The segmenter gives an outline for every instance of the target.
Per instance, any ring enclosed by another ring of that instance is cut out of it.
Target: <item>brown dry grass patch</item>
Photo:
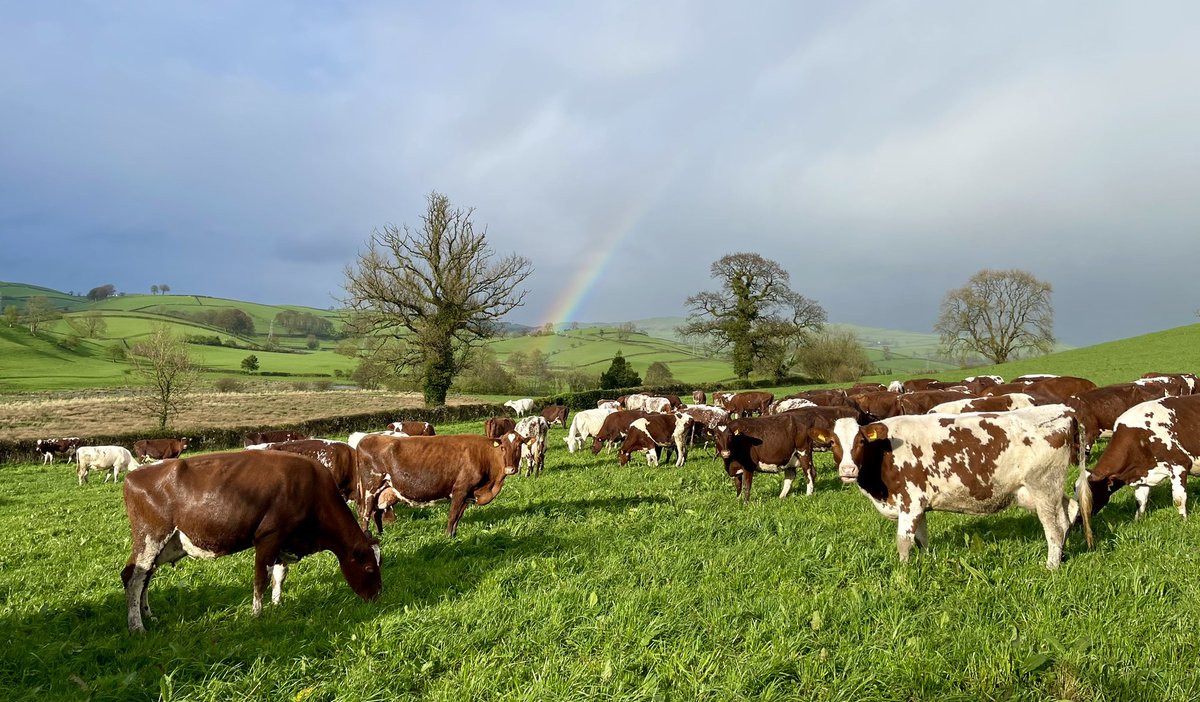
[[[187,429],[221,428],[238,426],[277,425],[336,416],[424,407],[421,394],[383,391],[342,390],[336,391],[272,391],[234,393],[198,393],[190,397],[185,409],[171,421],[171,426]],[[121,434],[157,429],[157,420],[147,411],[145,401],[135,395],[106,392],[95,395],[54,399],[12,397],[0,402],[0,439],[14,440],[44,438],[48,436]],[[448,404],[455,405],[478,402],[469,396],[448,398]]]

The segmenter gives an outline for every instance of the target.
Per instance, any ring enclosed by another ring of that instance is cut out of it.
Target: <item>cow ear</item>
[[[888,431],[886,425],[879,423],[873,423],[863,428],[862,432],[868,441],[873,441],[884,440],[888,438]]]
[[[809,430],[809,435],[811,439],[820,443],[830,443],[831,438],[822,428],[813,428]]]

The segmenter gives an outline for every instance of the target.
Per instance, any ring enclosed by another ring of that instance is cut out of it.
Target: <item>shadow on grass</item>
[[[625,512],[631,507],[671,502],[667,497],[654,495],[652,496],[630,496],[564,500],[554,499],[534,502],[525,506],[489,505],[477,510],[468,510],[462,519],[462,523],[472,524],[476,523],[489,524],[514,518],[532,516],[552,518],[562,517],[573,518],[586,511]]]

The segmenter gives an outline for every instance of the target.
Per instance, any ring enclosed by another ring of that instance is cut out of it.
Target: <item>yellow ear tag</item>
[[[496,447],[497,447],[501,446],[501,442],[497,440],[493,442],[493,446]]]
[[[735,429],[733,432],[734,435],[740,435],[740,429]]]
[[[866,434],[867,439],[871,441],[877,440],[877,433],[875,429],[870,429]]]

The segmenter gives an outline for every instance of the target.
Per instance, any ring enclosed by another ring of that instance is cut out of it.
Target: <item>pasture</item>
[[[737,502],[719,461],[698,450],[684,467],[647,468],[641,459],[619,469],[613,455],[568,454],[556,427],[542,478],[511,477],[492,505],[468,507],[456,540],[445,537],[446,506],[403,512],[382,538],[385,591],[375,604],[357,601],[327,552],[292,567],[281,604],[251,617],[252,558],[249,552],[207,563],[188,559],[158,573],[149,594],[157,617],[143,637],[128,635],[119,572],[130,550],[119,487],[93,479],[81,489],[64,464],[5,466],[0,487],[0,685],[4,699],[373,700],[409,699],[820,700],[1183,700],[1200,696],[1200,677],[1189,655],[1200,635],[1200,601],[1189,593],[1200,571],[1200,532],[1174,512],[1165,486],[1154,490],[1147,519],[1134,524],[1132,496],[1124,489],[1097,518],[1097,550],[1087,553],[1080,533],[1070,535],[1061,571],[1045,570],[1045,542],[1036,517],[1016,509],[981,519],[937,512],[928,518],[932,548],[903,565],[896,558],[893,524],[879,516],[858,490],[840,485],[827,454],[819,454],[817,492],[778,500],[779,477],[760,476],[748,507]],[[480,432],[480,422],[439,426],[439,433]]]

